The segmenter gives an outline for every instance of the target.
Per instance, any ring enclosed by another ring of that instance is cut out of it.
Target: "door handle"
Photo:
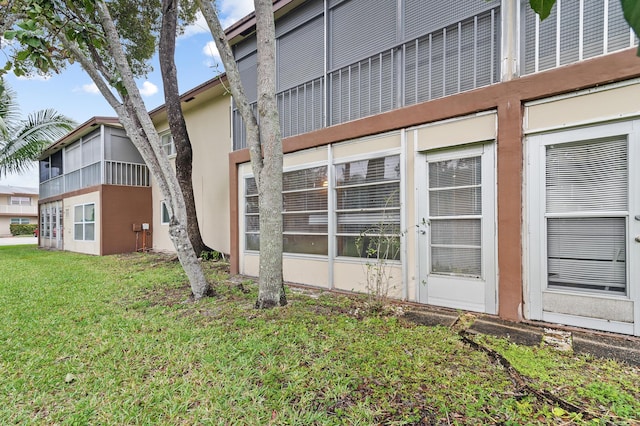
[[[636,236],[635,239],[636,242],[640,243],[640,235],[638,236]]]

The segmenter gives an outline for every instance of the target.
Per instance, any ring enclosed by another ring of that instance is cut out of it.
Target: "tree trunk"
[[[260,139],[264,155],[264,164],[258,185],[260,224],[260,264],[259,291],[256,308],[268,308],[287,303],[283,285],[282,262],[283,242],[282,195],[283,184],[282,179],[283,158],[281,134],[276,98],[275,70],[275,28],[273,12],[273,4],[271,0],[254,0],[256,17],[257,51],[258,106]]]
[[[175,174],[166,155],[160,146],[160,138],[147,111],[134,79],[133,74],[122,48],[116,28],[104,1],[97,1],[96,6],[114,62],[119,73],[123,87],[120,91],[122,102],[118,102],[105,83],[94,63],[90,60],[66,38],[63,31],[57,35],[68,49],[75,53],[76,58],[92,78],[105,98],[118,114],[120,121],[128,136],[141,154],[157,183],[170,211],[170,234],[180,262],[189,280],[194,299],[198,300],[211,294],[211,289],[189,239],[186,228],[185,202]]]
[[[167,111],[168,122],[176,149],[176,175],[185,201],[187,221],[187,232],[195,253],[199,255],[212,250],[204,243],[200,231],[193,192],[192,175],[192,148],[181,106],[175,62],[175,41],[177,29],[178,11],[178,0],[163,0],[162,9],[162,23],[159,44],[159,61],[164,90],[165,103]]]
[[[280,305],[284,306],[287,302],[284,290],[282,270],[282,146],[275,92],[275,29],[273,15],[273,5],[271,0],[254,0],[257,21],[258,53],[258,112],[260,116],[260,127],[245,94],[239,72],[225,33],[221,26],[215,9],[210,0],[197,0],[214,39],[224,65],[232,96],[246,127],[247,140],[253,172],[259,195],[260,234],[259,294],[256,303],[256,308],[268,308]]]

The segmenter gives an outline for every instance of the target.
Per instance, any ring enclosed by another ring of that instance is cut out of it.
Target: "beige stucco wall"
[[[338,143],[333,146],[333,155],[334,159],[338,160],[342,158],[354,156],[397,148],[399,148],[401,144],[401,131],[393,131],[395,132],[386,133],[378,135],[362,138],[356,140]]]
[[[569,96],[564,96],[533,102],[525,105],[524,132],[530,132],[588,124],[595,122],[611,120],[640,115],[640,82],[635,81],[578,92]]]
[[[86,194],[65,198],[63,202],[64,232],[64,249],[68,251],[97,255],[100,255],[101,227],[101,201],[100,192],[97,191]],[[95,203],[95,241],[78,241],[74,240],[74,205],[92,203]]]
[[[11,235],[10,232],[10,226],[9,228],[10,222],[10,218],[8,217],[1,217],[0,215],[0,237],[5,236],[7,236]]]
[[[185,119],[193,149],[193,187],[199,224],[204,242],[212,248],[225,253],[230,253],[229,180],[229,165],[228,154],[231,149],[231,141],[229,113],[230,103],[229,96],[225,94],[185,109]],[[165,251],[175,251],[169,236],[167,225],[161,225],[161,203],[162,197],[156,184],[153,184],[154,250]],[[156,122],[156,128],[161,132],[169,130],[166,120]]]
[[[418,135],[417,144],[417,151],[423,151],[451,147],[459,145],[491,140],[495,140],[497,133],[497,116],[495,112],[485,113],[472,116],[453,119],[426,125],[417,128]]]

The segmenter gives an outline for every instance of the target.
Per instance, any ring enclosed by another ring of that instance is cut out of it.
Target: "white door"
[[[419,189],[421,234],[420,253],[420,273],[419,298],[422,303],[488,313],[496,313],[495,202],[495,184],[494,143],[488,143],[468,148],[445,150],[426,154],[426,165],[423,178],[424,187]]]
[[[527,221],[525,243],[528,262],[528,316],[533,319],[629,334],[640,334],[638,299],[638,287],[640,281],[640,180],[637,164],[640,160],[638,145],[639,120],[531,136],[527,137]]]

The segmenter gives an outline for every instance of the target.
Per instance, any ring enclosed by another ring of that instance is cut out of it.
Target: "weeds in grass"
[[[361,299],[332,294],[289,290],[289,306],[266,311],[252,310],[256,286],[251,280],[229,276],[217,262],[202,261],[209,279],[217,281],[218,297],[191,304],[182,303],[190,289],[178,263],[147,254],[100,257],[37,250],[29,247],[0,248],[0,302],[3,314],[0,318],[0,424],[237,424],[241,425],[438,424],[520,424],[587,423],[578,416],[519,393],[500,366],[494,364],[485,354],[466,346],[455,332],[447,328],[418,326],[392,316],[353,315]],[[541,388],[548,389],[602,414],[603,420],[631,424],[640,412],[638,370],[611,362],[559,354],[543,348],[523,348],[495,338],[486,340]]]

